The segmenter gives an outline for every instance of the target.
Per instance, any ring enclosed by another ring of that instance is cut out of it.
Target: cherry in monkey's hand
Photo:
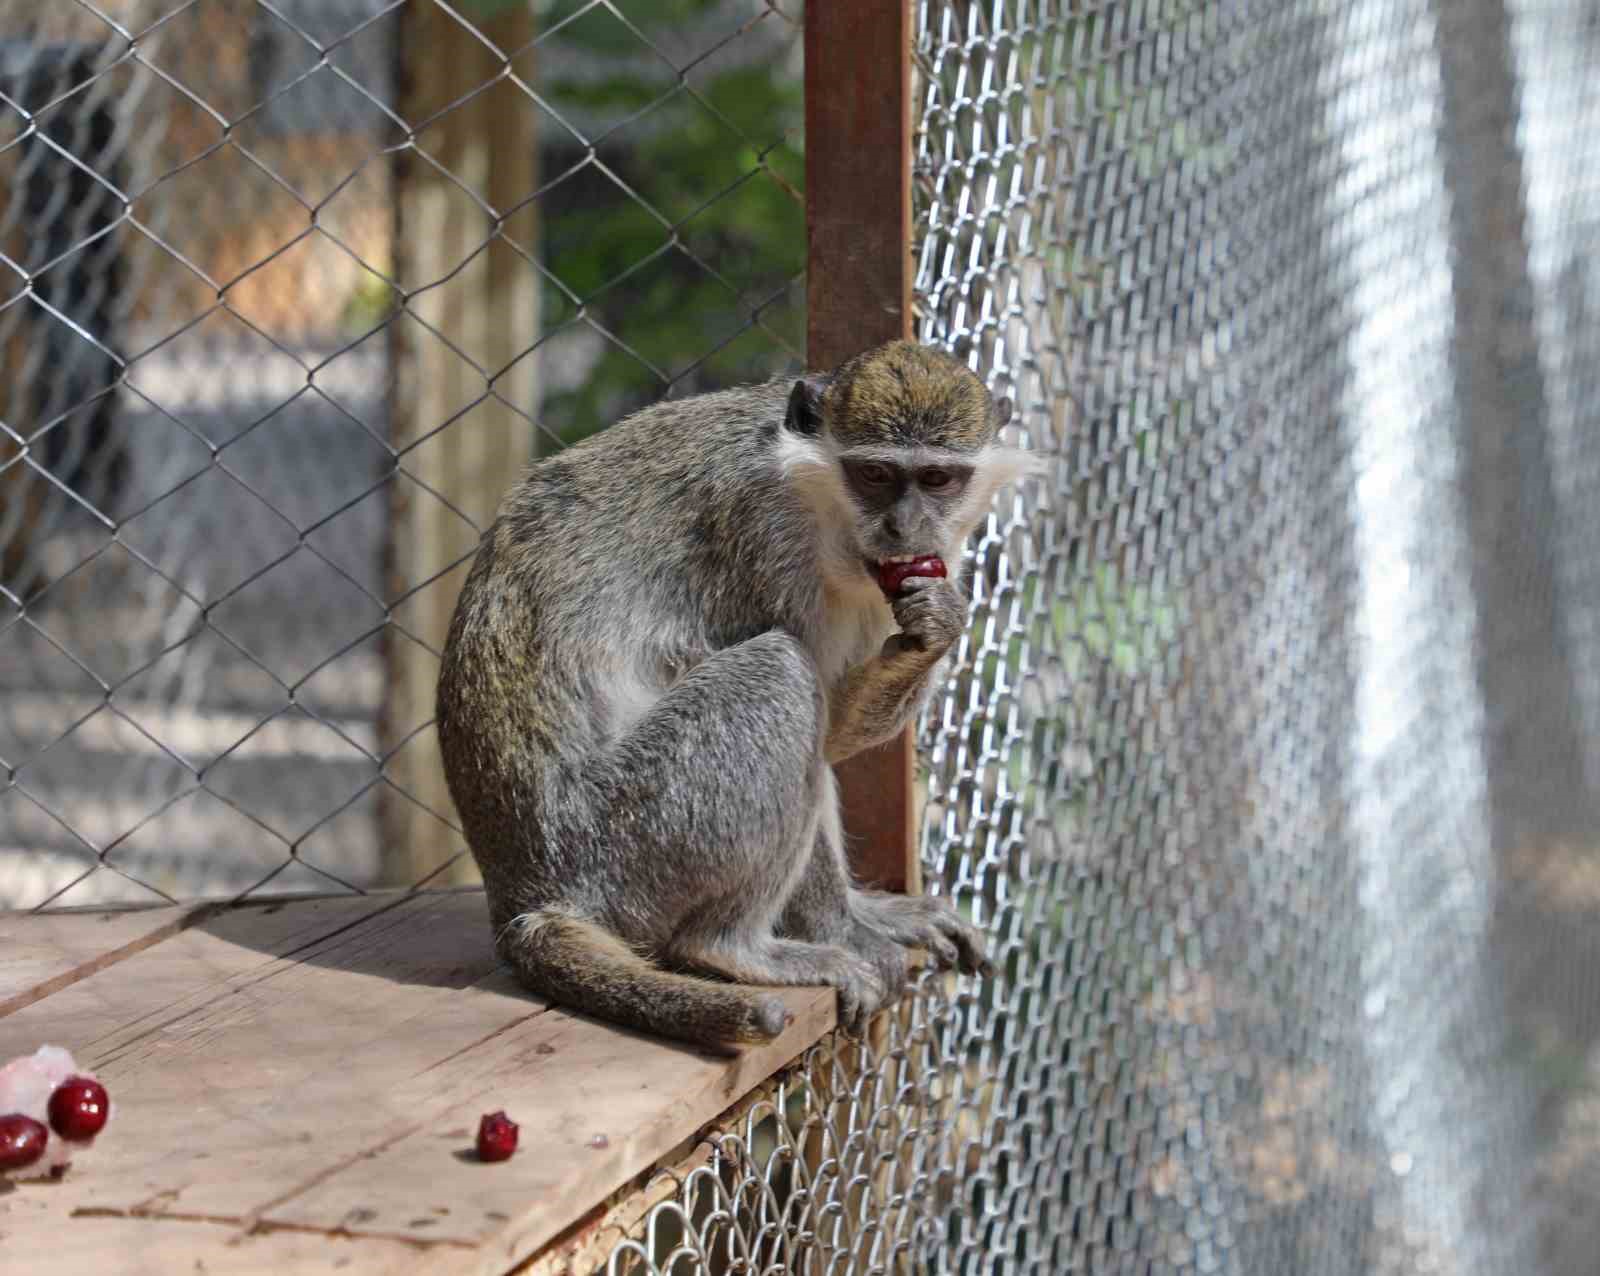
[[[905,561],[881,563],[878,568],[877,579],[883,592],[891,597],[900,591],[905,580],[912,577],[944,578],[947,574],[945,562],[937,556],[924,556]]]

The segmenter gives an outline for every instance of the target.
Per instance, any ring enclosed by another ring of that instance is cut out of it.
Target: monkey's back
[[[530,853],[551,872],[578,872],[549,837],[556,807],[586,777],[629,717],[705,655],[771,629],[797,626],[816,611],[814,551],[805,509],[782,480],[773,447],[783,424],[788,382],[776,382],[653,406],[532,467],[507,494],[463,587],[443,653],[436,710],[446,779],[486,880],[502,865],[521,876]]]

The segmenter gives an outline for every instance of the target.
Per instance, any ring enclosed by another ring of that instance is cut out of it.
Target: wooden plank
[[[832,1028],[834,993],[823,988],[780,991],[796,1020],[777,1041],[728,1059],[551,1010],[452,1061],[448,1081],[420,1075],[401,1087],[398,1104],[412,1115],[374,1150],[349,1159],[338,1173],[309,1185],[297,1199],[264,1213],[267,1222],[332,1227],[362,1211],[364,1222],[350,1230],[478,1242],[474,1264],[462,1265],[457,1255],[430,1254],[417,1271],[497,1274],[535,1253],[623,1184],[645,1170]],[[519,1121],[527,1154],[493,1167],[461,1159],[481,1112],[500,1108]],[[437,1217],[425,1234],[411,1229]]]
[[[241,1234],[235,1222],[152,1217],[103,1216],[90,1211],[66,1216],[52,1201],[53,1189],[27,1185],[0,1196],[0,1254],[20,1256],[15,1268],[0,1260],[4,1272],[46,1271],[59,1276],[92,1273],[99,1276],[389,1276],[413,1267],[424,1248],[458,1248],[451,1246],[424,1246],[415,1241],[283,1230]],[[30,1266],[20,1258],[26,1255],[48,1255],[48,1265]]]
[[[159,1217],[134,1197],[159,1187],[145,1171],[147,1155],[163,1156],[173,1138],[196,1142],[199,1161],[209,1157],[186,1115],[146,1104],[136,1082],[124,1085],[124,1072],[105,1060],[107,1046],[139,1032],[161,1034],[179,1021],[186,1006],[230,979],[246,981],[271,968],[281,954],[297,952],[392,909],[400,897],[344,897],[219,908],[168,909],[113,915],[127,943],[137,944],[138,930],[156,914],[182,913],[189,926],[162,924],[158,941],[131,952],[118,964],[104,963],[0,1020],[0,1060],[28,1052],[46,1042],[65,1046],[106,1078],[116,1106],[112,1129],[61,1183],[20,1185],[0,1196],[0,1247],[8,1252],[49,1253],[53,1272],[164,1276],[169,1272],[260,1273],[343,1271],[388,1272],[414,1260],[418,1242],[365,1238],[357,1261],[353,1245],[298,1231],[242,1236],[238,1220]],[[37,919],[80,924],[82,937],[61,929],[57,946],[66,953],[92,948],[101,925],[95,913],[63,914]]]
[[[69,1046],[105,1079],[118,1109],[110,1132],[63,1182],[42,1188],[56,1226],[81,1217],[232,1223],[238,1233],[330,1233],[412,1244],[404,1270],[501,1272],[537,1249],[707,1123],[832,1027],[832,992],[818,989],[785,991],[796,1021],[777,1044],[727,1059],[644,1037],[551,1009],[520,991],[495,966],[481,892],[410,898],[335,917],[336,901],[224,912],[0,1020],[0,1053],[16,1053],[46,1040]],[[503,1106],[522,1124],[523,1152],[506,1164],[487,1167],[467,1155],[479,1114]]]
[[[909,0],[826,0],[806,6],[805,33],[808,365],[826,369],[871,346],[912,335],[911,174],[911,12]],[[921,889],[913,804],[914,741],[909,730],[896,739],[837,766],[845,824],[856,875],[880,888],[914,892]]]
[[[911,336],[911,131],[910,68],[911,14],[908,0],[836,0],[807,7],[805,33],[808,360],[815,367],[831,366],[875,343]]]
[[[0,932],[6,939],[0,950],[0,1017],[5,1015],[175,934],[192,918],[203,913],[206,907],[162,907],[132,910],[71,910],[39,914],[0,914]]]
[[[513,1276],[587,1276],[602,1271],[616,1245],[640,1228],[652,1208],[675,1197],[687,1176],[711,1163],[713,1148],[708,1141],[696,1141],[687,1155],[661,1165],[659,1169],[622,1189],[609,1201],[595,1209],[514,1269]]]
[[[0,1021],[0,1055],[17,1054],[44,1041],[65,1045],[101,1075],[118,1106],[114,1138],[95,1145],[92,1169],[57,1187],[66,1207],[243,1219],[300,1184],[308,1157],[344,1155],[352,1139],[383,1130],[392,1120],[386,1091],[406,1074],[414,1055],[389,1046],[394,1034],[429,1063],[544,1006],[523,997],[478,1016],[456,994],[495,969],[482,895],[473,893],[390,901],[377,913],[372,900],[332,900],[228,912]],[[360,1098],[366,1088],[378,1091],[370,1104]]]
[[[713,1162],[712,1139],[717,1134],[738,1133],[751,1112],[762,1104],[773,1105],[780,1085],[792,1083],[801,1065],[797,1061],[749,1091],[692,1140],[688,1140],[656,1164],[649,1173],[637,1177],[515,1268],[513,1276],[586,1276],[601,1271],[616,1243],[636,1233],[652,1209],[662,1202],[674,1198],[690,1175]]]
[[[29,1052],[45,1042],[65,1046],[91,1067],[98,1067],[104,1043],[152,1018],[179,1013],[181,1008],[233,976],[243,977],[267,968],[281,954],[295,951],[395,906],[401,897],[349,896],[204,909],[161,939],[130,954],[123,962],[105,965],[0,1018],[0,1060]],[[93,914],[82,914],[85,926],[98,926]],[[133,975],[123,978],[120,967],[133,966]],[[78,940],[66,940],[68,949],[84,947]]]

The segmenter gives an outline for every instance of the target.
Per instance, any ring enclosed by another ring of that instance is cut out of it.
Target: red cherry
[[[21,1114],[0,1115],[0,1172],[24,1168],[41,1159],[46,1149],[48,1132],[43,1123]]]
[[[98,1081],[80,1076],[73,1076],[62,1082],[52,1093],[49,1100],[48,1113],[51,1127],[62,1138],[74,1141],[88,1141],[98,1134],[105,1125],[109,1112],[109,1102],[106,1090]]]
[[[497,1162],[509,1159],[516,1150],[519,1130],[519,1126],[510,1119],[503,1110],[482,1116],[477,1136],[476,1148],[479,1159],[486,1162]]]
[[[923,556],[905,562],[881,563],[878,568],[877,577],[881,590],[892,596],[900,591],[905,580],[911,577],[944,578],[947,574],[945,562],[937,556]]]

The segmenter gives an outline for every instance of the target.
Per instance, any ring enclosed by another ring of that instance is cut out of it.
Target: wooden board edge
[[[749,1050],[731,1059],[721,1086],[732,1089],[733,1100],[710,1119],[692,1128],[688,1138],[677,1138],[643,1163],[623,1167],[622,1177],[601,1191],[568,1222],[554,1226],[540,1218],[537,1204],[521,1216],[507,1221],[496,1236],[482,1243],[471,1261],[463,1263],[461,1251],[426,1253],[406,1272],[406,1276],[505,1276],[548,1253],[558,1253],[563,1239],[586,1227],[594,1228],[605,1215],[611,1202],[624,1198],[630,1185],[647,1182],[658,1168],[686,1155],[693,1158],[694,1148],[709,1131],[737,1120],[769,1092],[775,1079],[793,1070],[813,1047],[836,1028],[836,995],[831,988],[786,990],[815,993],[779,1042]],[[780,1062],[761,1064],[753,1079],[740,1080],[740,1070],[781,1044]]]
[[[506,1276],[588,1276],[602,1269],[614,1247],[634,1233],[652,1209],[677,1195],[690,1175],[711,1165],[715,1154],[712,1138],[733,1132],[755,1107],[772,1099],[782,1085],[800,1072],[802,1053],[685,1141],[649,1169],[628,1183],[534,1254],[516,1265]]]
[[[166,913],[171,915],[137,938],[108,949],[74,967],[37,982],[0,1001],[0,1019],[139,954],[188,929],[208,923],[231,912],[255,909],[275,909],[291,904],[328,900],[369,899],[374,907],[356,919],[343,921],[334,929],[311,943],[328,938],[339,930],[366,920],[409,900],[430,895],[481,892],[481,886],[466,886],[429,891],[409,890],[310,893],[201,901],[185,905],[145,907],[124,910],[102,907],[64,909],[41,916],[89,917],[124,911]],[[0,913],[0,933],[6,917],[13,914]]]
[[[0,1001],[0,1019],[44,999],[52,994],[136,955],[196,924],[209,919],[226,908],[227,904],[199,904],[188,906],[167,906],[156,911],[172,913],[168,919],[137,938],[100,953],[72,968],[40,981]],[[103,908],[85,911],[96,915],[111,911]]]

